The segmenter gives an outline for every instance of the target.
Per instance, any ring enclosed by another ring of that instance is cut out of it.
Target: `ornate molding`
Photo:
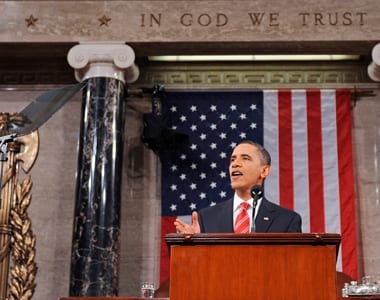
[[[142,86],[149,86],[155,84],[161,84],[168,88],[273,88],[290,87],[294,88],[301,87],[341,87],[348,86],[352,87],[361,84],[369,84],[373,83],[368,77],[366,73],[366,67],[363,63],[329,64],[314,63],[302,64],[265,64],[204,65],[181,64],[171,65],[148,66],[142,69],[139,80],[134,84]]]
[[[16,203],[12,208],[10,213],[11,219],[13,242],[11,253],[12,253],[13,263],[11,270],[11,276],[9,290],[9,294],[6,300],[29,300],[34,293],[35,285],[36,287],[35,279],[37,271],[37,265],[35,261],[36,247],[36,238],[31,228],[31,221],[27,213],[27,209],[29,206],[31,199],[31,194],[32,182],[30,176],[27,176],[21,184],[17,182],[16,193]]]
[[[24,171],[28,172],[32,166],[37,157],[39,145],[38,132],[34,131],[29,138],[27,135],[20,139],[16,139],[8,142],[3,150],[5,155],[0,162],[1,168],[5,171],[1,177],[0,194],[1,192],[0,213],[0,298],[8,300],[28,300],[32,297],[35,287],[35,279],[37,271],[37,266],[35,260],[35,250],[36,239],[33,233],[30,219],[27,212],[31,199],[31,193],[32,183],[29,175],[19,184],[19,163],[23,162],[25,164]],[[24,120],[21,115],[2,112],[0,114],[0,134],[8,134],[14,124],[22,124]],[[8,296],[6,296],[8,289]]]
[[[372,85],[377,84],[367,75],[368,60],[358,62],[332,63],[300,63],[286,64],[282,63],[262,64],[184,64],[163,63],[157,64],[138,62],[140,67],[138,80],[130,85],[138,87],[150,87],[155,84],[160,84],[168,88],[282,88],[327,87],[350,87],[362,85]],[[42,69],[39,61],[35,60],[34,64],[19,65],[14,69],[12,64],[0,68],[0,88],[19,85],[24,86],[47,84],[71,84],[75,83],[73,71],[66,63],[59,60],[55,63],[51,63]],[[133,67],[126,70],[126,72],[134,72]],[[135,77],[133,74],[128,76]]]

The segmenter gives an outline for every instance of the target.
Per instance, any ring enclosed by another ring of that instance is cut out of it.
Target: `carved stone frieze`
[[[159,84],[172,88],[267,88],[290,87],[294,88],[311,86],[316,87],[332,87],[351,86],[361,84],[375,84],[367,75],[368,60],[364,59],[359,61],[333,62],[297,62],[289,63],[283,62],[269,63],[245,62],[235,63],[152,63],[141,57],[137,57],[135,62],[139,69],[139,77],[132,85],[138,87],[145,86],[149,87],[155,84]],[[20,85],[55,84],[72,84],[76,82],[74,71],[68,64],[65,57],[68,51],[59,50],[58,54],[45,60],[34,57],[23,61],[16,57],[10,57],[5,64],[0,59],[0,87]]]
[[[231,65],[226,64],[214,65],[196,65],[186,64],[150,66],[143,68],[136,85],[145,86],[149,86],[155,84],[160,84],[170,88],[260,88],[283,87],[293,87],[291,88],[312,86],[319,87],[331,87],[351,86],[373,82],[367,77],[366,64],[358,63],[347,63],[343,64],[325,63],[304,64],[300,63],[296,64],[246,64],[242,63]]]

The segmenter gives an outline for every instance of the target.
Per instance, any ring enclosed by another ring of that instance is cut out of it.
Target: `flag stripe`
[[[346,90],[338,90],[336,99],[337,103],[337,115],[338,125],[337,129],[338,149],[338,166],[340,182],[339,183],[339,188],[341,213],[342,257],[343,272],[350,274],[353,278],[357,278],[357,256],[355,219],[355,210],[353,165],[352,144],[352,128],[351,110],[350,101],[346,100],[350,98],[350,92]]]
[[[337,140],[336,111],[335,90],[323,90],[321,94],[322,124],[322,139],[323,155],[324,159],[323,174],[325,185],[323,198],[326,206],[325,213],[325,232],[341,232],[340,227],[340,222],[335,221],[341,219],[340,210],[340,202],[336,200],[339,199],[339,184],[338,161]],[[337,264],[337,270],[342,270],[342,252],[340,248],[338,255]]]
[[[340,202],[335,200],[339,199],[339,189],[338,158],[336,126],[336,111],[335,90],[327,90],[321,93],[322,124],[322,136],[323,158],[324,156],[323,165],[324,191],[323,197],[325,204],[329,207],[324,210],[325,214],[326,232],[340,232],[340,222],[335,222],[336,218],[340,219]]]
[[[293,185],[294,187],[293,176],[288,176],[293,173],[293,152],[292,143],[293,139],[292,130],[292,105],[291,90],[282,90],[278,92],[278,103],[279,109],[278,116],[279,120],[278,137],[278,141],[280,149],[279,156],[279,178],[281,178],[280,183],[280,205],[292,209],[294,208],[293,202],[294,196]]]
[[[265,90],[264,93],[263,109],[265,113],[264,114],[263,130],[264,134],[263,145],[271,155],[272,160],[271,165],[272,171],[270,175],[265,181],[265,192],[268,198],[277,204],[279,204],[280,199],[279,194],[279,172],[275,172],[272,170],[279,170],[279,149],[278,142],[279,138],[278,135],[279,131],[278,104],[278,95],[277,91],[271,90]]]
[[[324,187],[324,181],[322,169],[323,164],[321,126],[321,105],[320,92],[312,91],[307,91],[307,118],[308,122],[307,129],[308,135],[309,155],[308,160],[309,164],[308,168],[309,174],[309,178],[314,178],[309,182],[310,196],[310,230],[313,232],[324,232],[325,228],[324,227],[325,222],[324,217],[324,202],[321,201]]]
[[[310,207],[309,202],[309,177],[305,175],[308,169],[308,157],[307,120],[306,91],[304,90],[292,90],[292,96],[294,104],[292,112],[293,116],[293,148],[296,149],[293,153],[294,168],[294,203],[295,201],[294,209],[299,212],[309,212]],[[310,231],[309,215],[303,217],[303,231],[308,232]]]

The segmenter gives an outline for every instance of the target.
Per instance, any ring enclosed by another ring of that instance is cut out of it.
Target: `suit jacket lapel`
[[[271,206],[269,201],[264,198],[263,199],[259,208],[259,210],[255,220],[255,226],[256,232],[268,232],[268,229],[273,221],[274,217],[274,214],[275,210]]]

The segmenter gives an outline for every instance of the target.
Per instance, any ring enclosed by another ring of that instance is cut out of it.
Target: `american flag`
[[[165,234],[175,232],[173,222],[177,216],[190,222],[190,212],[227,200],[233,196],[233,191],[230,186],[228,169],[230,157],[233,147],[242,140],[249,139],[261,144],[268,150],[272,157],[272,172],[265,182],[265,195],[271,201],[294,210],[301,214],[303,222],[303,232],[336,233],[342,234],[342,241],[336,268],[357,279],[357,251],[355,217],[355,201],[352,150],[350,90],[260,90],[252,91],[167,91],[163,105],[166,109],[167,125],[176,132],[187,134],[189,138],[187,145],[177,151],[166,151],[161,154],[162,171],[161,176],[162,201],[161,252],[161,282],[169,276],[169,264],[167,248],[164,239]]]

